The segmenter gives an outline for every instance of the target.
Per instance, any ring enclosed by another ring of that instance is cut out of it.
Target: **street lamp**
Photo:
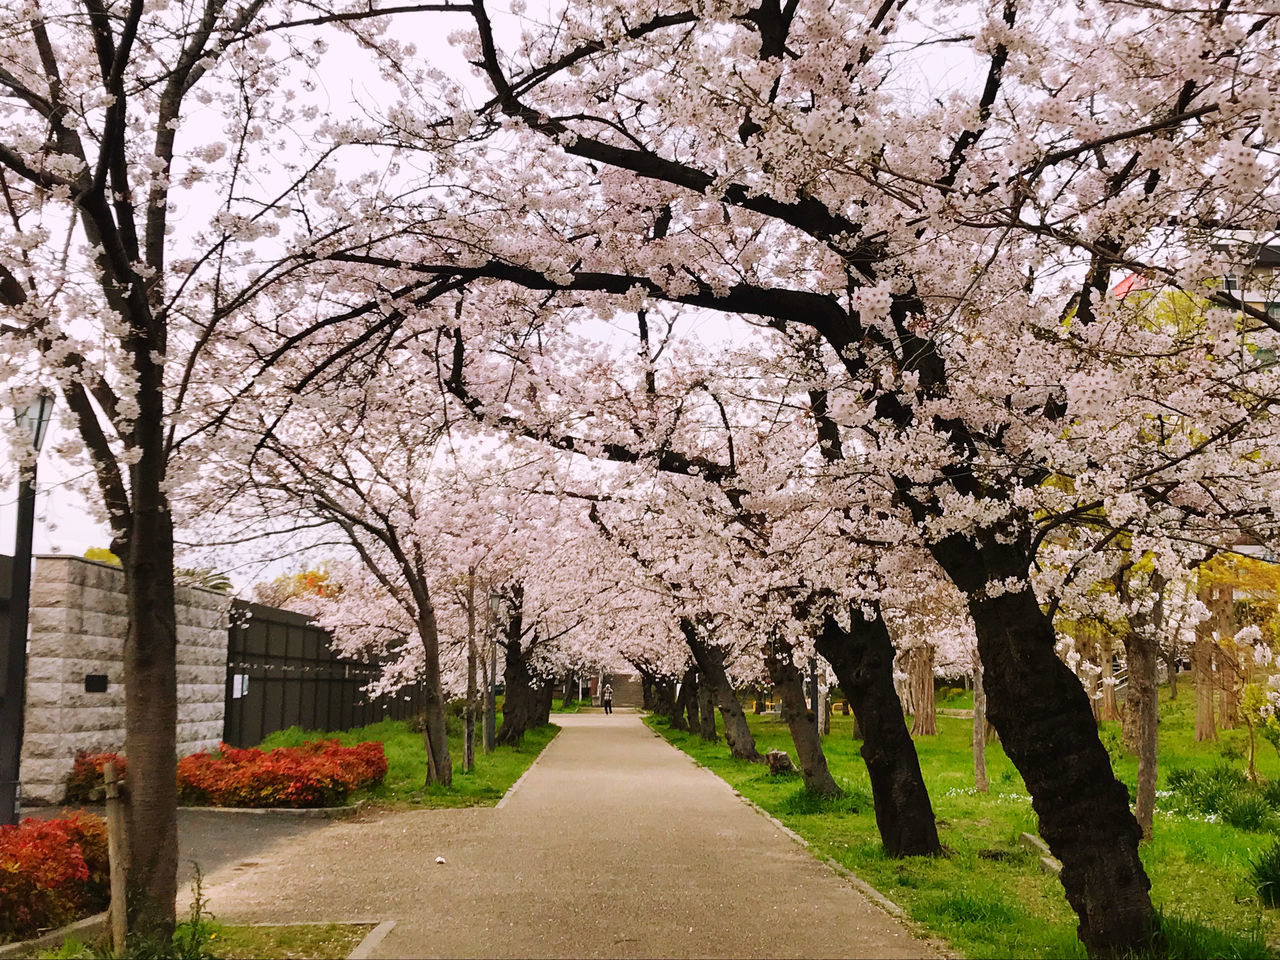
[[[0,661],[3,666],[3,699],[0,703],[0,825],[16,823],[20,804],[19,770],[23,733],[26,669],[26,652],[36,491],[36,457],[29,468],[20,469],[19,475],[17,519],[11,585],[7,636],[3,637],[4,654]],[[52,393],[42,390],[32,402],[16,409],[16,418],[38,456],[52,414],[54,399]]]

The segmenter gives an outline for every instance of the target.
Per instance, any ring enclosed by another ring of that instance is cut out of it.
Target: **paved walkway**
[[[561,715],[555,719],[564,728],[501,807],[380,813],[361,820],[332,822],[290,836],[254,853],[252,866],[225,864],[205,875],[205,890],[215,914],[226,920],[396,920],[396,926],[376,951],[379,956],[617,957],[930,957],[938,955],[735,796],[725,783],[652,734],[634,715]]]

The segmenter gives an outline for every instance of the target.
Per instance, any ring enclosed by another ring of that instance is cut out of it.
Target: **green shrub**
[[[1265,906],[1272,907],[1280,906],[1280,840],[1276,840],[1251,861],[1249,867],[1250,874],[1261,901]]]
[[[1224,821],[1241,830],[1250,830],[1259,831],[1276,829],[1276,813],[1258,788],[1251,785],[1249,789],[1231,795],[1224,800],[1219,810]]]

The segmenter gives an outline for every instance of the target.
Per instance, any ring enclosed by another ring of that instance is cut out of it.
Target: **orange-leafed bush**
[[[124,778],[126,769],[125,758],[118,754],[110,752],[98,753],[82,752],[76,754],[72,773],[67,782],[65,803],[87,803],[96,801],[101,802],[102,796],[94,796],[92,791],[104,785],[104,765],[108,762],[114,762],[118,778]]]
[[[324,740],[265,752],[257,749],[239,749],[223,744],[217,752],[192,754],[178,763],[179,801],[184,804],[241,807],[316,807],[341,805],[355,789],[378,783],[384,778],[388,767],[383,747],[380,742],[365,742],[352,747],[341,747],[337,740]]]
[[[109,900],[109,875],[106,826],[102,819],[93,815],[76,814],[66,818],[46,821],[29,818],[17,825],[0,827],[0,940],[23,939],[105,908]]]

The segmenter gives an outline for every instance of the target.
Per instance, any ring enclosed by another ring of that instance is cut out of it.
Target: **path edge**
[[[559,736],[563,729],[559,724],[552,724],[556,729],[556,733],[547,742],[539,753],[521,775],[508,789],[494,806],[495,810],[503,808],[511,797],[541,760],[546,752]]]
[[[369,960],[373,952],[381,943],[396,925],[396,920],[385,920],[380,922],[364,936],[348,956],[348,960]]]
[[[916,938],[934,946],[945,956],[956,956],[955,949],[944,939],[911,918],[903,908],[847,867],[816,849],[812,843],[790,828],[754,801],[744,795],[711,769],[683,750],[673,744],[659,732],[647,724],[643,724],[645,729],[695,766],[707,772],[730,790],[732,794],[800,846],[816,861],[828,867],[879,909],[904,926]]]

